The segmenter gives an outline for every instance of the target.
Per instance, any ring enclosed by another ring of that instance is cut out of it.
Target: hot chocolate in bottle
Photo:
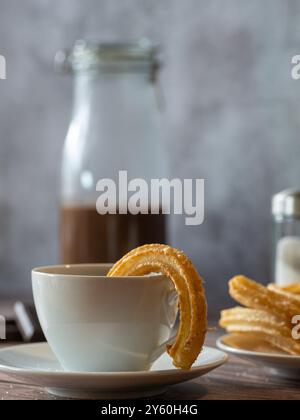
[[[131,249],[146,243],[166,243],[166,217],[160,210],[158,214],[120,214],[118,202],[116,214],[107,214],[101,215],[97,212],[96,203],[99,196],[96,187],[99,180],[110,179],[118,186],[120,171],[126,171],[129,180],[137,178],[143,179],[150,185],[151,180],[168,176],[160,126],[160,118],[155,83],[158,69],[157,50],[146,41],[135,44],[90,44],[80,40],[70,52],[58,53],[56,62],[59,66],[74,75],[74,101],[72,117],[66,139],[63,153],[61,191],[60,224],[61,259],[64,264],[114,262]],[[161,209],[161,202],[156,204]]]

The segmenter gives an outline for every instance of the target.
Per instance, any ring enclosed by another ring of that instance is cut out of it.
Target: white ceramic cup
[[[37,268],[32,271],[32,281],[34,300],[41,326],[49,344],[62,366],[66,371],[93,372],[112,372],[149,370],[152,364],[166,349],[166,345],[174,339],[174,326],[178,310],[177,297],[172,283],[166,276],[154,275],[139,277],[122,277],[110,278],[106,276],[110,265],[82,265],[56,266]]]

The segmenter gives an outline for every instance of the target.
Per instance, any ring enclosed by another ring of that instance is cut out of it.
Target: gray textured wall
[[[177,176],[206,178],[206,223],[199,228],[186,228],[180,221],[174,224],[172,234],[174,244],[186,250],[197,262],[206,279],[211,304],[221,306],[226,300],[226,282],[231,275],[242,272],[266,282],[269,278],[269,205],[272,192],[300,183],[300,126],[299,107],[300,84],[290,79],[290,57],[300,51],[300,2],[296,0],[209,0],[0,0],[0,53],[7,57],[8,79],[0,84],[0,293],[22,293],[30,291],[29,268],[37,265],[57,262],[57,194],[59,159],[70,113],[72,80],[58,77],[53,71],[52,62],[55,51],[64,46],[71,46],[76,38],[107,40],[114,39],[134,39],[145,36],[163,45],[165,52],[165,67],[162,78],[168,105],[166,119],[173,174]]]

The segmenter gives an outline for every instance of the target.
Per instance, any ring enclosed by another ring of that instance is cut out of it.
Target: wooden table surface
[[[218,369],[204,377],[182,384],[170,387],[168,392],[157,399],[164,400],[268,400],[296,400],[300,399],[300,382],[284,380],[267,375],[258,367],[252,365],[235,357],[230,357],[229,362],[224,366]],[[5,400],[57,400],[58,398],[48,395],[41,387],[33,386],[13,380],[4,375],[0,374],[0,399]],[[209,335],[207,345],[214,346],[218,334],[214,333]]]

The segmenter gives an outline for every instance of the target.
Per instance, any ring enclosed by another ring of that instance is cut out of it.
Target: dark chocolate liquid
[[[114,215],[99,215],[94,207],[63,207],[61,210],[61,224],[60,228],[61,246],[61,259],[63,264],[96,263],[112,263],[116,261],[129,251],[138,246],[150,243],[166,243],[166,216],[162,214],[156,215],[133,215],[129,214],[125,215],[118,214]]]

